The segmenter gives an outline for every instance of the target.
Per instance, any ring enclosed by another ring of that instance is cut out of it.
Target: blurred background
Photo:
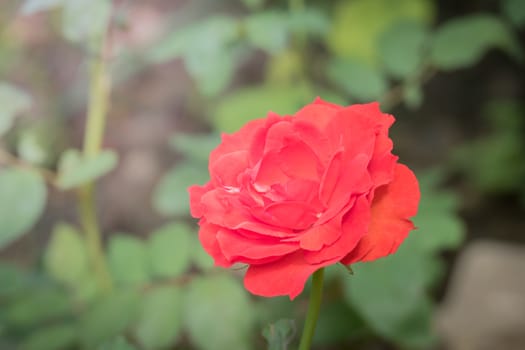
[[[325,0],[147,0],[2,0],[0,7],[0,349],[292,349],[296,347],[306,311],[308,290],[293,303],[286,298],[263,299],[250,296],[242,286],[243,269],[219,270],[198,245],[196,222],[189,217],[187,186],[207,181],[207,157],[224,132],[233,132],[250,119],[264,117],[269,110],[282,114],[293,113],[317,96],[340,105],[380,100],[381,108],[397,117],[390,133],[401,161],[414,169],[421,183],[422,199],[414,230],[396,255],[354,267],[354,276],[339,265],[328,269],[323,305],[314,342],[317,349],[525,349],[525,175],[524,54],[525,0]],[[97,180],[96,201],[108,266],[114,286],[109,294],[97,283],[77,209],[75,187]],[[102,75],[111,80],[110,104],[103,144],[104,152],[94,159],[83,159],[75,149],[82,148],[94,64],[101,60],[109,67]]]

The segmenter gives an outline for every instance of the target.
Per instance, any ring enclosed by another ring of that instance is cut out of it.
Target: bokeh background
[[[189,217],[187,186],[207,180],[207,156],[220,140],[220,132],[233,132],[248,120],[264,116],[269,110],[282,114],[292,113],[316,97],[340,104],[380,101],[382,109],[397,117],[390,133],[401,161],[414,169],[421,183],[422,199],[415,230],[395,255],[371,263],[354,265],[354,276],[339,265],[328,269],[322,310],[314,342],[317,349],[525,349],[525,173],[524,54],[525,0],[326,0],[145,0],[3,0],[0,5],[0,349],[294,349],[306,311],[308,290],[293,303],[286,298],[263,299],[250,296],[242,287],[243,266],[229,271],[217,269],[198,244],[196,222]],[[82,146],[89,92],[89,65],[99,54],[95,41],[106,36],[105,60],[109,63],[112,91],[103,148],[115,151],[91,162],[79,161],[67,170],[64,154]],[[102,292],[93,276],[76,207],[75,185],[98,178],[96,198],[107,260],[115,286],[110,294]]]

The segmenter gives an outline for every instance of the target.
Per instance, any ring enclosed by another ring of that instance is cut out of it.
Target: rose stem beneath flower
[[[300,342],[299,350],[309,350],[310,348],[312,339],[314,335],[317,321],[319,315],[322,298],[323,280],[324,272],[324,268],[321,268],[313,274],[311,294],[308,309],[307,315]]]

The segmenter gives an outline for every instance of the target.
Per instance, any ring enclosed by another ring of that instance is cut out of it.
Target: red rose
[[[192,217],[200,218],[199,238],[205,250],[214,258],[217,266],[228,267],[235,263],[249,264],[244,281],[246,288],[254,294],[265,296],[289,295],[291,300],[301,293],[309,276],[319,268],[339,262],[346,264],[377,259],[393,253],[414,227],[409,218],[416,214],[420,195],[417,179],[407,167],[397,162],[398,157],[391,153],[393,145],[387,131],[394,121],[393,116],[381,112],[378,103],[363,104],[344,107],[318,99],[291,116],[281,116],[270,112],[266,118],[250,121],[236,133],[223,135],[221,144],[210,154],[209,165],[211,181],[203,186],[189,187]]]

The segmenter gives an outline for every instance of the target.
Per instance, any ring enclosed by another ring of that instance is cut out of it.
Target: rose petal
[[[327,136],[331,142],[333,150],[338,150],[342,148],[346,156],[351,159],[358,154],[366,154],[370,160],[373,153],[376,135],[376,130],[378,125],[376,119],[355,112],[352,108],[348,107],[340,110],[330,121],[326,127],[326,132]]]
[[[341,235],[342,232],[340,220],[338,224],[334,221],[338,220],[333,220],[324,224],[317,226],[312,227],[303,233],[300,238],[300,247],[305,250],[313,251],[317,251],[321,250],[324,246],[333,244]]]
[[[233,228],[236,229],[241,229],[246,230],[259,235],[272,237],[283,238],[289,238],[297,236],[298,234],[289,229],[281,227],[277,227],[265,224],[256,220],[252,219],[252,221],[247,221],[241,222]]]
[[[291,178],[297,178],[309,180],[319,180],[322,171],[320,162],[315,153],[302,141],[292,142],[285,145],[278,153],[280,160],[280,168]]]
[[[219,158],[229,153],[244,150],[248,150],[251,144],[246,140],[251,140],[254,134],[258,132],[262,129],[269,123],[276,120],[270,121],[266,119],[256,119],[249,122],[236,132],[232,134],[223,133],[221,136],[222,141],[210,154],[209,162],[211,166]]]
[[[203,206],[201,201],[203,195],[211,189],[211,184],[207,184],[203,186],[197,185],[193,185],[188,188],[188,191],[190,199],[190,208],[191,216],[195,218],[199,218],[204,215]]]
[[[329,160],[331,153],[330,147],[330,143],[326,135],[319,130],[315,125],[308,122],[300,119],[294,118],[293,122],[295,131],[297,132],[297,137],[309,147],[316,155],[319,160],[323,166],[326,166]]]
[[[223,253],[217,241],[217,233],[224,229],[219,226],[215,225],[209,223],[202,219],[199,223],[200,227],[199,232],[199,239],[204,249],[214,260],[216,266],[226,267],[230,267],[232,264]]]
[[[310,263],[315,264],[321,263],[326,264],[331,264],[339,261],[355,248],[367,231],[370,220],[370,213],[369,202],[365,196],[359,196],[356,200],[351,209],[345,208],[341,217],[333,218],[340,221],[342,234],[333,244],[324,247],[318,251],[305,251],[305,260]]]
[[[220,230],[217,235],[217,241],[225,257],[232,263],[241,262],[255,264],[258,262],[268,262],[269,258],[281,257],[294,251],[298,250],[298,245],[293,243],[284,243],[274,239],[258,239],[248,238],[234,231],[228,230]]]
[[[278,151],[284,146],[291,140],[297,140],[296,132],[295,131],[294,126],[290,117],[283,117],[280,121],[276,123],[269,127],[266,136],[265,144],[264,149],[264,154],[274,151]]]
[[[323,223],[331,219],[340,212],[342,208],[348,204],[352,196],[357,194],[366,193],[370,189],[372,184],[371,179],[367,170],[368,159],[365,154],[359,154],[350,160],[345,159],[341,152],[341,156],[335,157],[323,178],[320,189],[320,197],[327,210],[323,213],[319,219],[319,223]]]
[[[210,163],[209,170],[212,179],[216,181],[217,185],[222,186],[239,187],[239,175],[248,168],[248,151],[244,150],[228,153],[217,158],[214,163]]]
[[[335,108],[343,108],[342,106],[335,103],[329,102],[324,100],[318,96],[314,99],[314,100],[312,104],[319,104]]]
[[[204,213],[206,218],[210,223],[229,228],[234,228],[242,222],[248,220],[252,220],[246,208],[239,202],[239,198],[234,195],[227,192],[221,188],[216,188],[205,193],[201,198],[201,208]]]
[[[272,226],[261,222],[252,216],[249,209],[242,204],[239,197],[228,193],[222,189],[214,189],[205,193],[201,199],[201,208],[205,213],[206,220],[210,223],[234,230],[239,229],[244,229],[268,236],[275,237],[293,237],[298,235],[291,230],[281,227]]]
[[[244,279],[244,284],[247,290],[254,294],[266,297],[270,297],[288,295],[292,300],[303,291],[306,282],[311,274],[323,266],[322,264],[314,265],[308,264],[299,252],[284,256],[283,258],[271,263],[262,265],[251,265],[248,269]]]
[[[407,236],[410,230],[414,228],[413,223],[408,219],[416,215],[420,195],[418,183],[416,178],[412,171],[408,169],[405,165],[397,164],[395,168],[394,177],[393,181],[387,185],[380,187],[376,190],[371,209],[372,213],[370,225],[367,235],[363,237],[355,249],[341,261],[345,264],[350,264],[359,261],[368,261],[380,258],[395,252],[398,247]]]
[[[322,178],[319,190],[319,197],[322,203],[327,206],[339,180],[342,175],[343,171],[342,172],[343,165],[342,161],[343,155],[342,149],[334,154],[328,165]]]
[[[257,173],[255,177],[254,186],[262,191],[267,191],[271,185],[287,182],[290,179],[301,179],[319,181],[321,173],[321,164],[313,151],[302,141],[292,141],[289,143],[283,144],[281,149],[277,151],[273,150],[265,155],[258,166]]]
[[[320,130],[324,130],[326,126],[330,123],[338,111],[342,109],[342,107],[337,105],[326,103],[320,99],[311,104],[306,106],[300,110],[294,115],[297,120],[305,121],[313,125]]]
[[[287,182],[290,178],[283,171],[280,166],[281,160],[279,154],[275,152],[272,152],[265,155],[259,164],[257,168],[257,172],[254,181],[253,186],[259,191],[263,192],[268,191],[273,184],[282,183]]]
[[[395,122],[395,118],[391,114],[384,113],[380,110],[380,106],[378,102],[373,102],[369,103],[361,104],[356,104],[345,107],[353,112],[358,113],[368,118],[373,119],[376,124],[380,126],[381,129],[386,130]]]
[[[302,230],[311,226],[317,219],[315,208],[308,204],[308,203],[296,201],[286,201],[284,202],[279,202],[273,203],[264,208],[253,208],[252,214],[262,221],[277,227],[282,227],[295,230]]]
[[[377,187],[391,182],[394,174],[394,168],[398,158],[391,153],[393,146],[392,140],[388,136],[387,134],[381,133],[376,137],[374,151],[370,162],[368,165],[368,170],[369,172],[375,187]]]
[[[265,194],[268,198],[276,200],[294,201],[302,201],[308,203],[314,207],[319,208],[318,212],[321,211],[321,204],[317,195],[319,186],[318,181],[307,180],[303,179],[290,179],[290,180],[282,184],[281,183],[273,185],[271,193]]]

